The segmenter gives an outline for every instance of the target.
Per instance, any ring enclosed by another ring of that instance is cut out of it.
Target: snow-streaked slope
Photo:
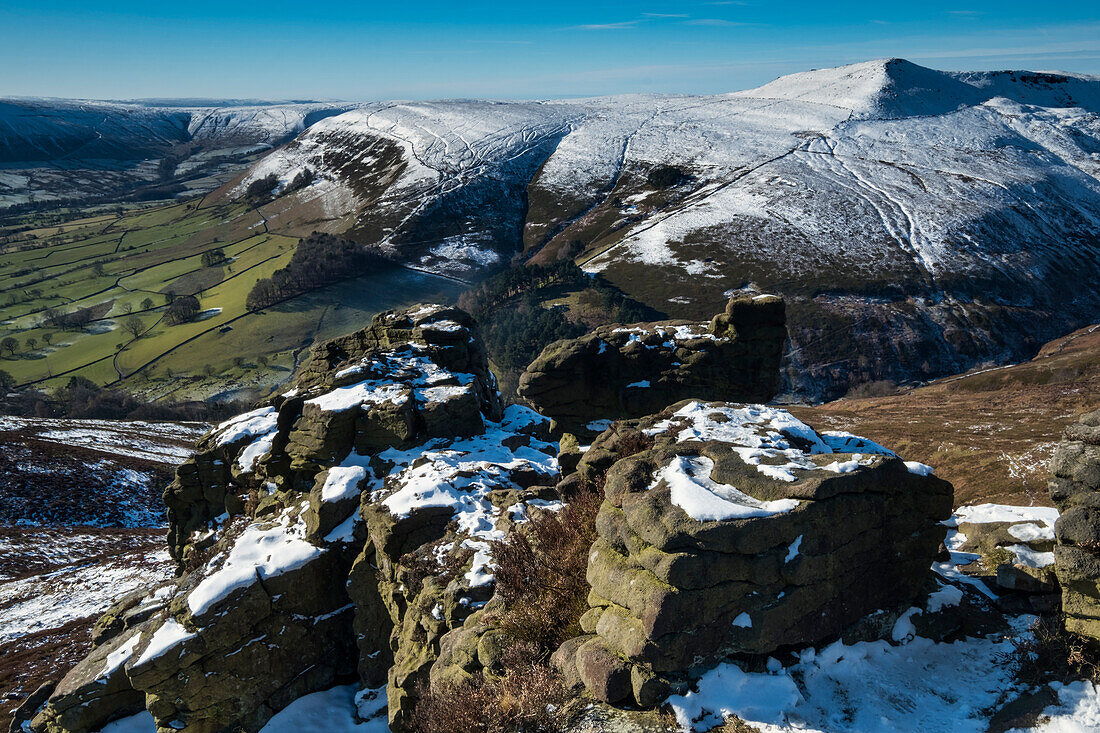
[[[187,190],[198,193],[210,190],[249,161],[245,156],[280,144],[324,117],[348,110],[355,105],[310,103],[221,107],[167,107],[82,100],[0,99],[0,207],[34,201],[121,197],[151,186],[188,184],[214,173],[216,178],[188,186]],[[237,168],[226,163],[236,159]]]
[[[783,294],[793,303],[790,385],[804,394],[836,397],[854,383],[886,378],[905,381],[956,373],[983,361],[1027,358],[1034,346],[1095,319],[1100,302],[1100,82],[1098,77],[1023,72],[940,72],[896,58],[790,75],[753,90],[713,96],[641,95],[532,103],[450,102],[374,104],[328,118],[255,166],[233,195],[253,180],[274,173],[286,185],[304,168],[318,174],[314,185],[278,203],[276,216],[298,217],[382,248],[406,264],[468,279],[507,262],[521,248],[535,262],[551,262],[567,247],[581,265],[672,317],[703,318],[717,311],[731,291],[750,286]],[[645,180],[650,170],[670,164],[686,174],[682,183],[659,191]]]
[[[379,244],[417,267],[463,277],[502,262],[502,253],[515,245],[516,233],[522,226],[524,187],[582,112],[569,106],[481,101],[373,103],[315,124],[293,142],[258,163],[233,192],[240,196],[251,182],[274,173],[283,187],[305,168],[319,175],[317,181],[298,196],[305,203],[317,202],[337,229],[351,231],[360,241]]]
[[[94,160],[134,161],[162,151],[164,147],[193,140],[223,144],[229,142],[274,145],[301,131],[318,119],[351,108],[349,104],[289,104],[216,108],[198,107],[152,107],[143,105],[82,100],[44,100],[0,99],[0,162],[8,165],[61,159],[73,162]]]
[[[300,132],[316,122],[354,107],[354,105],[285,104],[270,106],[252,106],[221,108],[190,108],[185,110],[190,116],[187,131],[190,139],[200,141],[215,140],[221,145],[232,139],[239,139],[253,145],[275,145]]]

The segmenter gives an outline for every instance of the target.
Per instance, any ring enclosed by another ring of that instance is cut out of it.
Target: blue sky
[[[0,94],[97,98],[218,97],[278,99],[372,99],[458,97],[539,98],[638,92],[712,93],[753,87],[785,73],[897,55],[939,69],[1052,68],[1100,75],[1100,2],[1054,2],[776,2],[772,0],[613,3],[597,0],[561,2],[375,2],[190,0],[182,2],[3,0],[0,6]]]

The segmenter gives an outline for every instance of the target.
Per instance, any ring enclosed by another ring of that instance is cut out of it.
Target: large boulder
[[[555,431],[584,435],[599,431],[600,421],[640,417],[657,412],[672,403],[687,398],[764,402],[775,396],[779,385],[779,368],[786,339],[784,302],[778,297],[741,295],[730,300],[724,312],[715,316],[708,324],[679,321],[603,326],[582,337],[550,343],[521,376],[518,393],[555,422]]]
[[[1061,513],[1055,525],[1055,571],[1062,590],[1062,605],[1067,630],[1100,641],[1100,410],[1084,415],[1066,429],[1052,460],[1049,490],[1051,499]]]
[[[97,626],[94,651],[68,674],[28,723],[32,732],[83,733],[143,707],[153,715],[159,731],[257,731],[277,711],[306,694],[357,678],[362,688],[387,694],[392,728],[406,728],[411,706],[439,656],[442,636],[459,627],[492,596],[491,544],[526,516],[529,502],[545,506],[556,476],[556,445],[549,442],[549,420],[524,407],[503,408],[481,342],[465,312],[439,306],[418,306],[378,315],[368,329],[317,347],[293,388],[249,412],[222,423],[200,441],[198,453],[182,466],[167,493],[170,548],[180,567],[178,581],[119,602]]]
[[[652,706],[693,672],[730,654],[766,654],[784,647],[809,645],[836,635],[872,611],[906,605],[920,594],[947,529],[940,523],[951,516],[953,488],[923,465],[905,462],[878,444],[844,433],[818,433],[786,412],[763,406],[693,401],[680,402],[653,416],[614,424],[591,445],[575,475],[564,480],[564,491],[579,490],[578,483],[602,483],[605,498],[597,519],[598,537],[589,554],[590,610],[580,621],[589,638],[571,641],[556,657],[566,676],[578,678],[596,698],[609,702]]]

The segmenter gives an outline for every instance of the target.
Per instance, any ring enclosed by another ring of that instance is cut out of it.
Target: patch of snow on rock
[[[192,615],[199,616],[236,590],[250,585],[259,579],[270,578],[301,567],[320,555],[321,550],[305,540],[305,526],[301,519],[292,524],[289,515],[284,514],[274,525],[266,528],[250,526],[243,531],[224,558],[214,557],[207,566],[209,574],[188,595],[187,602]]]
[[[670,463],[659,470],[651,489],[663,483],[670,488],[671,502],[697,521],[740,519],[768,516],[789,512],[798,506],[798,500],[786,499],[771,501],[760,501],[728,485],[715,482],[710,477],[714,464],[711,459],[704,457],[677,456]]]

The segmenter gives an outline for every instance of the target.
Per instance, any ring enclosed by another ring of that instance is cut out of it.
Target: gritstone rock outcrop
[[[1100,410],[1081,416],[1077,422],[1067,428],[1052,460],[1049,487],[1050,498],[1061,513],[1055,525],[1055,571],[1062,590],[1062,606],[1067,630],[1100,641]]]
[[[493,543],[582,491],[602,491],[595,541],[588,556],[589,609],[579,622],[586,635],[569,640],[552,655],[565,680],[604,701],[652,707],[724,655],[763,652],[826,639],[878,609],[896,609],[913,600],[927,579],[951,509],[951,486],[874,443],[845,433],[818,433],[786,412],[761,406],[685,399],[650,416],[612,423],[584,452],[575,441],[563,480],[548,419],[522,406],[503,406],[470,316],[454,308],[419,306],[378,315],[367,329],[316,347],[291,390],[211,430],[166,491],[170,549],[180,568],[176,580],[120,600],[96,625],[94,650],[48,693],[46,688],[18,712],[33,733],[87,733],[143,707],[153,715],[159,733],[257,732],[274,713],[305,694],[357,680],[361,715],[387,711],[391,730],[411,731],[419,698],[504,673],[506,650],[516,643],[501,626],[502,594],[494,594]],[[734,300],[703,337],[690,323],[611,328],[606,338],[626,341],[600,369],[614,369],[618,381],[650,378],[664,390],[630,403],[630,411],[687,391],[771,396],[782,340],[782,301],[765,298]],[[567,423],[614,418],[626,408],[579,359],[570,361],[592,402],[592,413],[546,412]]]
[[[567,678],[580,681],[596,698],[613,703],[656,704],[690,673],[732,653],[764,654],[786,646],[805,646],[837,634],[868,613],[909,603],[920,593],[946,530],[940,523],[951,515],[952,487],[920,464],[906,463],[881,446],[845,433],[818,433],[788,413],[763,406],[684,401],[648,418],[618,423],[597,439],[562,489],[568,492],[605,471],[604,502],[597,520],[598,537],[589,556],[590,609],[580,623],[589,636],[568,640],[555,656]]]
[[[101,622],[95,649],[62,680],[30,724],[32,731],[95,731],[106,721],[146,707],[162,731],[258,730],[272,714],[304,694],[357,678],[366,698],[388,695],[391,724],[401,730],[419,686],[427,683],[442,637],[488,600],[493,589],[488,545],[535,506],[554,506],[528,487],[554,483],[556,445],[545,441],[548,420],[523,407],[502,408],[482,345],[466,313],[434,305],[381,314],[362,332],[316,347],[295,388],[262,407],[221,424],[200,442],[197,454],[182,466],[165,496],[169,509],[169,544],[182,572],[179,581],[120,602]]]
[[[640,417],[658,412],[669,404],[686,398],[765,402],[775,396],[779,385],[779,368],[786,338],[784,302],[779,297],[741,295],[730,300],[724,312],[715,316],[709,324],[680,321],[603,326],[584,336],[550,344],[520,377],[519,394],[555,422],[555,430],[582,435],[598,431],[592,421]]]

